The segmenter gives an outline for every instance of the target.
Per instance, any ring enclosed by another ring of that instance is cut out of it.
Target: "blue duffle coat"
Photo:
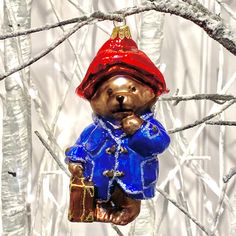
[[[118,184],[132,199],[145,199],[153,197],[155,192],[155,185],[158,177],[159,167],[157,155],[163,152],[168,146],[170,142],[170,138],[161,124],[153,117],[153,113],[149,112],[140,117],[145,121],[140,128],[131,136],[126,135],[120,126],[116,125],[114,121],[105,119],[101,117],[96,116],[93,123],[84,130],[74,145],[66,151],[66,161],[80,163],[84,166],[84,177],[92,181],[95,186],[98,200],[104,201],[108,201],[116,184]]]

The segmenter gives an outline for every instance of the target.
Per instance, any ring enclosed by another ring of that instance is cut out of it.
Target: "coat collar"
[[[124,133],[120,124],[117,120],[106,118],[99,116],[95,114],[93,114],[93,119],[95,123],[102,126],[103,128],[111,130],[112,132],[119,133],[120,135]],[[150,111],[145,113],[140,116],[143,120],[147,121],[149,118],[153,116],[153,113]]]

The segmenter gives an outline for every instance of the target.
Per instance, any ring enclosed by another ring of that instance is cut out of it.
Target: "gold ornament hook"
[[[115,21],[113,21],[114,28],[115,27],[122,27],[126,26],[126,19],[123,15],[123,20],[121,22]]]

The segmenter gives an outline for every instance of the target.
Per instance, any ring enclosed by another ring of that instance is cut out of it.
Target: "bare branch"
[[[227,4],[222,2],[222,0],[216,0],[216,2],[230,15],[235,21],[236,19],[236,15],[233,11]]]
[[[224,183],[227,183],[235,174],[236,176],[236,167],[232,167],[234,168],[231,168],[229,173],[224,176],[223,179]]]
[[[83,9],[77,4],[70,0],[66,0],[71,4],[79,11],[85,15],[88,15],[88,13],[83,10],[85,9]],[[97,25],[98,28],[108,35],[110,35],[110,31],[109,33],[108,30],[106,28],[99,25]]]
[[[161,98],[157,101],[176,101],[175,105],[177,105],[179,102],[193,100],[210,100],[216,103],[221,104],[225,103],[226,101],[235,100],[236,100],[236,97],[231,95],[217,94],[196,94],[192,95],[184,95],[174,96]]]
[[[207,116],[200,120],[195,121],[195,122],[179,128],[173,129],[168,130],[169,133],[171,134],[182,131],[188,129],[189,129],[204,123],[209,120],[210,120],[216,116],[220,114],[228,108],[235,103],[235,100],[234,100],[227,102],[227,104],[221,108],[218,112],[213,113]]]
[[[216,209],[216,213],[214,219],[214,224],[212,230],[212,234],[215,234],[220,217],[222,214],[222,208],[226,194],[228,185],[228,181],[235,175],[236,175],[236,167],[232,167],[234,168],[231,168],[229,173],[223,177],[223,180],[224,184],[222,189],[220,198]]]
[[[217,125],[222,126],[220,125],[227,126],[236,126],[236,122],[234,121],[207,121],[209,122],[204,122],[208,125]]]
[[[115,224],[111,224],[112,228],[115,230],[118,235],[119,236],[124,236],[122,232],[120,230]]]
[[[38,54],[37,55],[26,62],[22,63],[21,65],[17,66],[6,72],[0,75],[0,80],[2,80],[8,76],[30,65],[34,63],[49,53],[63,42],[73,34],[80,28],[86,24],[84,21],[83,23],[79,23],[77,24],[71,29],[65,35],[60,38],[54,43],[52,44],[47,48]]]
[[[35,133],[43,145],[49,152],[58,165],[62,170],[63,171],[64,171],[67,176],[70,177],[70,173],[68,171],[64,166],[60,160],[50,147],[40,134],[38,131],[35,131]]]
[[[77,63],[77,67],[78,67],[79,72],[78,74],[77,69],[75,72],[78,78],[82,77],[82,73],[83,74],[81,69],[79,57],[76,53],[76,51],[70,39],[68,37],[67,41],[69,45],[73,52],[75,59]],[[53,2],[51,1],[53,0],[51,0],[49,1],[55,16],[58,22],[60,22],[60,19],[55,7]],[[65,30],[63,26],[60,27],[63,32],[65,32]]]
[[[228,184],[227,186],[227,182],[225,183],[224,183],[221,193],[221,195],[216,209],[216,213],[214,218],[214,222],[213,226],[212,233],[215,234],[219,220],[222,213],[222,208],[226,194]]]

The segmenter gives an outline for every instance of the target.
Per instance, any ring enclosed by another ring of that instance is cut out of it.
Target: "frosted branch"
[[[236,126],[236,122],[234,121],[207,121],[209,122],[204,122],[208,125],[212,125],[227,126]]]
[[[236,175],[236,167],[232,167],[234,168],[231,168],[229,173],[224,176],[223,179],[224,184],[223,186],[221,195],[216,209],[216,215],[215,213],[214,223],[212,231],[213,235],[215,233],[217,226],[219,222],[220,217],[222,213],[222,209],[223,203],[225,198],[228,185],[228,181],[235,175]]]
[[[217,226],[219,222],[220,217],[222,213],[222,208],[226,194],[227,189],[227,185],[228,187],[227,183],[224,183],[220,198],[216,209],[216,213],[214,219],[214,223],[212,231],[212,232],[214,235],[217,228]]]
[[[115,14],[115,13],[111,15],[112,14],[106,14],[99,11],[97,11],[87,16],[77,17],[66,20],[51,24],[47,24],[43,26],[33,28],[25,30],[21,30],[9,33],[3,34],[0,35],[0,40],[8,39],[9,38],[21,36],[48,30],[55,28],[60,27],[71,24],[80,23],[86,23],[82,26],[91,24],[91,20],[95,21],[94,22],[107,20],[116,21],[123,21],[123,16]]]
[[[66,0],[71,4],[79,11],[85,15],[88,15],[88,13],[83,10],[85,9],[83,9],[77,4],[70,0]],[[97,25],[98,28],[108,35],[110,35],[110,31],[109,33],[108,30],[106,28],[99,25]]]
[[[174,96],[161,98],[157,101],[175,101],[175,105],[176,105],[180,102],[184,101],[197,100],[209,100],[214,102],[218,104],[222,104],[226,102],[226,101],[235,100],[236,100],[236,97],[231,95],[217,94],[196,94],[192,95],[186,95]]]
[[[75,73],[76,73],[78,78],[82,77],[82,73],[83,74],[80,66],[79,57],[77,54],[75,49],[70,39],[68,37],[67,41],[70,47],[73,52],[75,59],[76,60],[78,69],[79,69],[80,74],[80,76],[76,70]],[[60,22],[61,21],[59,17],[59,15],[56,10],[53,2],[51,1],[53,0],[51,0],[49,1],[52,8],[52,10],[58,22]],[[65,30],[63,26],[60,26],[61,29],[64,33],[65,31]]]
[[[0,75],[0,80],[1,80],[18,71],[19,71],[24,68],[29,66],[48,54],[73,34],[80,28],[86,24],[84,23],[78,23],[71,29],[54,43],[52,44],[47,48],[38,54],[37,55],[26,62],[22,63],[21,65],[17,66],[10,70]]]
[[[59,158],[56,155],[51,148],[43,138],[38,131],[35,131],[35,133],[43,145],[48,151],[53,158],[61,169],[65,172],[68,177],[70,177],[70,173],[68,171],[61,162]]]
[[[234,168],[231,168],[229,173],[224,176],[223,179],[224,183],[227,183],[235,174],[236,176],[236,167],[232,167]]]
[[[118,235],[119,236],[125,236],[123,234],[117,226],[113,224],[111,224],[112,228],[115,230]]]
[[[193,123],[186,125],[182,127],[177,128],[168,130],[168,131],[170,134],[186,130],[194,127],[204,123],[210,120],[220,114],[227,109],[236,102],[234,101],[236,100],[232,100],[232,101],[227,102],[227,104],[226,104],[218,111],[207,116],[206,116],[200,120],[198,120]]]
[[[222,2],[222,0],[216,0],[216,2],[230,15],[235,21],[236,19],[236,15],[233,11],[227,4]]]
[[[0,80],[1,80],[14,73],[32,64],[37,61],[41,58],[45,56],[68,38],[79,29],[84,26],[90,24],[94,23],[98,21],[110,20],[114,21],[122,21],[124,17],[143,12],[153,10],[166,13],[174,14],[181,17],[191,21],[199,26],[211,37],[217,41],[227,49],[233,54],[236,55],[236,37],[231,31],[223,22],[221,17],[211,12],[202,5],[195,0],[193,5],[188,2],[182,1],[170,1],[166,0],[152,1],[150,0],[136,6],[127,8],[111,13],[104,13],[100,11],[96,11],[88,16],[79,17],[56,23],[57,24],[48,25],[33,29],[6,34],[1,36],[0,39],[4,39],[17,36],[24,35],[49,29],[73,23],[77,23],[68,33],[63,36],[50,46],[35,57],[30,59],[29,61],[25,62],[0,76]]]

